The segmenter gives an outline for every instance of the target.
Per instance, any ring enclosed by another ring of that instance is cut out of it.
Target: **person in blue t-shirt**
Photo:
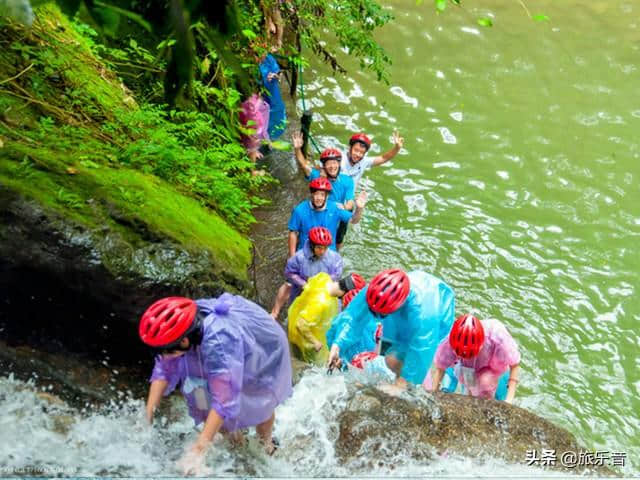
[[[289,231],[288,242],[288,258],[292,257],[296,252],[304,246],[311,228],[319,226],[327,228],[331,234],[332,240],[329,249],[336,251],[335,237],[338,226],[341,221],[355,223],[359,222],[367,200],[367,193],[362,191],[355,202],[355,209],[353,213],[339,207],[337,203],[327,199],[333,187],[326,177],[319,177],[309,182],[310,194],[310,199],[302,202],[293,209],[288,226]],[[289,295],[291,288],[290,283],[284,283],[279,290],[276,298],[285,298]],[[280,311],[274,308],[272,315],[276,319]]]
[[[329,200],[328,196],[332,189],[332,185],[326,177],[319,177],[309,183],[310,193],[310,200],[305,200],[294,208],[288,224],[289,234],[288,243],[289,257],[303,246],[308,236],[308,231],[315,226],[322,226],[328,229],[334,239],[340,222],[359,223],[367,198],[366,192],[362,192],[356,201],[356,207],[353,213],[340,207],[336,202]],[[335,239],[330,246],[331,250],[336,250]]]
[[[354,180],[349,176],[341,172],[341,168],[342,152],[334,148],[327,148],[320,155],[320,160],[323,166],[322,169],[312,167],[311,163],[307,159],[302,151],[303,138],[301,133],[294,133],[292,137],[296,158],[301,170],[304,174],[307,181],[311,181],[322,176],[326,176],[332,184],[332,190],[329,196],[329,200],[333,200],[347,210],[353,210],[354,206],[354,195],[355,187]],[[348,222],[342,221],[336,233],[336,246],[338,250],[341,248],[346,231]]]

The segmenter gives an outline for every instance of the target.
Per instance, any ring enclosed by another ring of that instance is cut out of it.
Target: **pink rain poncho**
[[[493,398],[500,378],[509,368],[518,364],[521,358],[516,342],[501,322],[495,319],[481,320],[484,329],[485,339],[478,355],[471,359],[460,359],[451,347],[448,335],[439,345],[434,358],[434,366],[443,370],[456,364],[454,370],[459,380],[469,391],[473,396]]]
[[[270,112],[268,103],[263,100],[258,94],[253,94],[250,98],[244,101],[241,106],[242,108],[239,115],[240,123],[246,128],[253,130],[254,133],[242,136],[243,143],[248,152],[257,151],[261,145],[262,141],[269,141],[268,129],[269,118]]]
[[[226,293],[216,298],[197,300],[198,310],[206,315],[203,324],[203,336],[201,344],[180,357],[165,359],[160,356],[156,358],[151,380],[163,379],[169,382],[164,394],[169,395],[181,381],[182,393],[188,404],[189,413],[198,424],[206,420],[210,409],[214,409],[224,420],[224,428],[229,431],[257,425],[269,419],[276,407],[292,394],[291,368],[288,342],[285,333],[269,314],[256,304],[242,297]]]

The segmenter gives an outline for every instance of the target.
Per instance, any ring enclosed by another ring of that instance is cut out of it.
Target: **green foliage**
[[[162,106],[145,103],[138,105],[103,63],[103,55],[117,68],[122,62],[149,68],[157,59],[134,40],[129,40],[122,49],[99,45],[90,27],[76,23],[73,28],[51,7],[43,7],[30,32],[8,29],[0,31],[0,42],[9,47],[0,51],[0,70],[11,77],[32,65],[28,75],[23,75],[0,86],[0,103],[11,105],[11,99],[28,100],[21,108],[22,116],[36,119],[31,126],[8,132],[15,158],[23,162],[26,155],[29,163],[22,165],[22,175],[28,174],[32,162],[42,169],[63,174],[70,168],[100,170],[102,166],[126,166],[157,177],[172,184],[204,205],[216,210],[235,228],[245,230],[255,221],[251,209],[266,202],[257,195],[273,178],[266,176],[252,176],[252,166],[241,144],[237,114],[241,95],[233,88],[219,88],[194,82],[195,101],[209,106],[207,112],[167,110]],[[58,201],[76,210],[82,205],[64,189],[57,193]],[[135,192],[121,190],[120,197],[136,204],[145,202]]]
[[[450,2],[458,6],[461,6],[461,0],[434,0],[434,4],[436,12],[440,13],[444,12],[447,7],[449,1]],[[519,4],[523,7],[528,17],[535,21],[548,21],[549,19],[548,15],[541,14],[531,15],[531,14],[523,0],[518,0]],[[493,20],[488,17],[481,17],[476,20],[477,24],[484,27],[493,27]],[[421,5],[423,2],[423,0],[416,0],[416,5]]]
[[[75,193],[69,191],[62,187],[57,190],[57,199],[64,205],[70,208],[79,209],[83,209],[83,200],[80,196]]]
[[[310,48],[336,70],[346,72],[337,59],[337,48],[343,49],[349,54],[359,59],[361,69],[366,69],[374,72],[379,80],[388,81],[387,67],[391,64],[391,60],[384,50],[373,38],[374,31],[389,22],[394,17],[374,1],[348,0],[294,0],[293,4],[298,17],[300,37],[302,44]],[[337,47],[331,47],[325,39],[334,37],[337,42]]]

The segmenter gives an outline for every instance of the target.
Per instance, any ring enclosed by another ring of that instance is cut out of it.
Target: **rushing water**
[[[373,82],[370,75],[353,70],[345,79],[328,75],[327,68],[316,65],[305,73],[305,101],[314,107],[314,135],[323,146],[344,144],[352,132],[363,130],[374,137],[374,154],[388,150],[392,131],[396,127],[405,138],[405,149],[391,163],[369,172],[364,185],[371,195],[363,223],[350,231],[344,251],[348,266],[370,276],[384,267],[422,268],[443,278],[455,288],[458,313],[471,310],[481,316],[502,319],[521,345],[523,375],[515,402],[569,429],[593,449],[627,452],[637,467],[640,456],[640,363],[638,359],[640,307],[638,293],[640,219],[640,146],[638,139],[640,112],[637,59],[640,52],[640,3],[628,0],[543,2],[525,1],[532,14],[545,13],[550,22],[533,22],[519,2],[463,2],[464,8],[449,7],[444,14],[434,15],[431,4],[398,0],[389,2],[396,18],[378,37],[393,59],[390,86]],[[492,16],[493,28],[477,26],[476,18]]]
[[[3,432],[0,444],[0,476],[65,476],[69,477],[124,476],[131,477],[178,476],[182,473],[176,464],[184,448],[194,441],[197,434],[180,398],[172,397],[176,401],[171,420],[159,417],[153,429],[146,424],[142,400],[123,401],[98,409],[88,406],[80,410],[51,399],[32,384],[0,377],[0,426]],[[213,476],[301,477],[371,475],[371,471],[362,469],[359,463],[340,465],[335,456],[334,447],[338,426],[337,416],[346,404],[347,392],[345,377],[337,375],[329,377],[321,370],[307,371],[296,386],[293,397],[278,409],[275,433],[282,445],[273,457],[267,457],[252,433],[246,446],[234,447],[219,437],[207,457],[206,467],[198,473]],[[426,464],[419,464],[405,456],[380,459],[395,466],[378,468],[374,475],[415,476],[450,475],[472,472],[481,476],[490,476],[498,471],[505,476],[529,478],[533,476],[559,476],[557,472],[543,472],[533,467],[510,465],[495,459],[471,459],[445,454]]]
[[[524,0],[533,13],[546,13],[551,22],[533,22],[518,1],[483,9],[476,0],[463,0],[464,8],[452,8],[436,16],[431,3],[397,0],[388,2],[396,18],[378,37],[394,59],[389,86],[374,82],[371,75],[352,70],[347,78],[334,77],[324,66],[315,65],[304,73],[306,102],[315,108],[315,138],[324,146],[343,144],[351,133],[362,130],[374,137],[374,154],[389,149],[392,129],[399,128],[406,141],[405,148],[393,162],[367,173],[363,185],[371,194],[364,221],[350,230],[344,252],[348,267],[369,277],[384,267],[420,268],[434,273],[455,287],[458,313],[472,310],[480,316],[503,319],[521,346],[523,373],[515,404],[536,412],[573,432],[588,448],[628,453],[626,473],[637,472],[640,461],[640,363],[636,354],[640,341],[635,322],[640,320],[638,290],[640,219],[639,146],[640,106],[636,63],[640,48],[640,5],[630,0],[538,2]],[[152,429],[144,426],[141,401],[131,401],[99,410],[79,411],[62,403],[49,403],[32,385],[0,378],[0,453],[2,474],[91,475],[174,475],[181,448],[195,438],[192,422],[183,410],[173,421]],[[293,398],[278,409],[276,431],[283,447],[273,458],[264,456],[254,440],[236,451],[223,442],[208,459],[214,474],[273,476],[358,474],[357,465],[338,466],[332,445],[337,435],[337,414],[345,403],[345,379],[311,370],[296,387]],[[530,476],[534,471],[525,467],[451,457],[424,465],[401,459],[393,475],[492,474]],[[492,15],[494,28],[479,27],[475,19]]]

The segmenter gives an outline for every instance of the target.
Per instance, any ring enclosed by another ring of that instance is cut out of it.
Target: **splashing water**
[[[178,408],[172,409],[171,420],[165,417],[157,419],[154,428],[146,424],[143,401],[130,399],[95,409],[89,405],[81,409],[74,408],[36,387],[34,383],[18,381],[10,377],[0,379],[0,426],[3,432],[0,444],[1,472],[10,475],[78,476],[136,476],[181,475],[176,463],[185,448],[195,440],[197,433],[179,394],[169,398]],[[206,458],[210,474],[222,476],[347,476],[371,474],[358,460],[341,466],[336,457],[334,446],[339,430],[338,415],[346,407],[348,378],[341,375],[326,376],[319,368],[306,371],[296,386],[292,397],[276,411],[275,436],[280,440],[280,447],[273,457],[266,456],[252,431],[246,446],[234,447],[227,440],[217,437]],[[445,454],[425,464],[404,456],[383,459],[375,475],[413,476],[422,475],[447,476],[470,472],[480,475],[492,475],[497,471],[514,476],[556,476],[560,475],[519,465],[510,465],[494,459],[474,459]]]

